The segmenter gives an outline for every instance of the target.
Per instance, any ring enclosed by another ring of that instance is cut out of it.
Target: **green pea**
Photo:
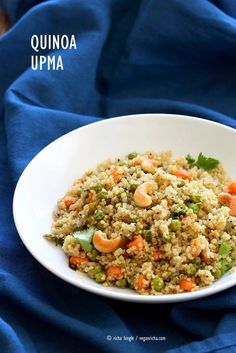
[[[236,217],[232,217],[232,216],[228,218],[226,222],[226,231],[230,233],[236,234]]]
[[[127,276],[127,281],[129,288],[133,289],[134,287],[134,277],[132,276]]]
[[[164,265],[168,262],[167,261],[166,259],[162,259],[159,261],[160,265]]]
[[[171,240],[171,235],[170,234],[166,234],[162,236],[162,239],[164,243],[170,242]]]
[[[189,203],[188,205],[189,209],[191,209],[195,215],[196,214],[199,212],[199,205],[195,203]]]
[[[171,221],[170,225],[170,229],[175,232],[181,229],[181,222],[177,219],[175,219]]]
[[[101,273],[97,273],[95,276],[95,280],[97,283],[101,283],[105,282],[106,278],[106,276],[104,272],[99,272]]]
[[[125,160],[121,161],[119,161],[119,166],[128,166],[128,162]]]
[[[89,203],[89,210],[90,214],[94,212],[96,209],[98,202],[96,201]]]
[[[104,191],[100,191],[97,195],[98,199],[102,200],[103,199],[107,199],[108,197],[108,192]]]
[[[93,249],[87,254],[90,260],[96,260],[98,255],[99,255],[98,251],[95,249]]]
[[[227,259],[222,259],[220,262],[220,267],[221,275],[223,276],[231,267],[231,262],[226,260]]]
[[[183,180],[178,180],[177,185],[179,187],[183,187],[185,185],[185,181]]]
[[[232,249],[232,248],[231,244],[227,242],[223,242],[220,246],[219,250],[219,254],[222,256],[228,256],[230,253]]]
[[[152,233],[150,229],[148,230],[144,230],[143,232],[143,236],[146,241],[150,241],[152,237]]]
[[[216,279],[219,279],[222,275],[221,270],[219,268],[215,268],[217,269],[214,269],[213,274]]]
[[[202,265],[201,264],[201,258],[199,257],[195,257],[192,261],[192,263],[198,266]]]
[[[156,277],[152,280],[152,282],[151,283],[154,290],[158,291],[158,292],[162,290],[164,286],[164,282],[162,278]]]
[[[99,230],[103,231],[105,228],[105,222],[102,220],[98,222],[96,226]]]
[[[127,283],[126,279],[122,278],[124,279],[120,279],[116,281],[116,285],[121,288],[126,288],[127,287]]]
[[[189,276],[194,276],[196,273],[196,268],[193,264],[189,264],[185,269],[186,274]]]
[[[131,183],[130,186],[130,191],[133,192],[137,189],[138,185],[138,184],[135,183]]]
[[[95,265],[93,269],[91,269],[88,273],[89,277],[93,278],[94,279],[97,274],[100,273],[101,273],[101,267],[98,263],[97,265]]]
[[[132,219],[128,217],[124,219],[125,223],[129,224],[134,223],[135,223],[135,220]]]
[[[96,184],[93,188],[93,190],[97,193],[101,192],[103,188],[103,185],[101,184]]]
[[[194,194],[196,195],[192,195],[190,198],[193,203],[199,203],[201,199],[201,196],[198,194]]]
[[[136,156],[137,158],[137,153],[135,152],[131,152],[133,153],[128,154],[128,159],[131,160],[135,158]]]
[[[99,221],[101,220],[105,217],[105,213],[104,215],[103,211],[100,210],[96,210],[94,214],[94,216],[95,220]]]

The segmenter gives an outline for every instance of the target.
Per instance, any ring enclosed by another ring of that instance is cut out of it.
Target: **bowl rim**
[[[200,289],[194,292],[188,292],[173,294],[151,295],[141,295],[135,292],[130,294],[119,292],[113,292],[111,287],[103,287],[102,285],[98,288],[92,286],[78,279],[68,278],[67,275],[56,270],[50,264],[40,257],[36,250],[32,249],[21,231],[20,222],[17,216],[17,203],[18,193],[24,180],[24,178],[31,166],[39,156],[47,151],[56,141],[65,139],[79,131],[89,129],[93,126],[102,126],[107,124],[111,124],[115,121],[122,120],[129,120],[134,118],[139,119],[147,118],[161,119],[165,118],[178,119],[189,121],[190,120],[199,121],[203,124],[217,126],[222,129],[232,132],[236,134],[236,130],[233,128],[217,122],[202,118],[187,115],[163,113],[143,113],[141,114],[133,114],[114,117],[107,119],[100,120],[72,130],[54,140],[37,153],[27,165],[21,174],[17,182],[14,192],[12,205],[14,222],[19,236],[24,245],[31,255],[45,268],[59,278],[81,289],[97,295],[112,299],[123,301],[144,303],[149,304],[157,304],[183,302],[198,299],[221,292],[236,285],[236,276],[228,281],[220,283],[216,286],[211,285]]]

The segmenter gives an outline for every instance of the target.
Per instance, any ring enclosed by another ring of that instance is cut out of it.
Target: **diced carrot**
[[[130,164],[135,167],[135,166],[139,166],[141,163],[141,161],[139,160],[135,160]]]
[[[84,181],[81,177],[80,179],[76,179],[73,184],[75,185],[78,184],[83,184],[84,182]]]
[[[207,256],[205,252],[202,252],[201,257],[202,261],[206,263],[207,264],[209,264],[211,261],[211,259]]]
[[[120,266],[110,266],[106,271],[107,276],[113,278],[117,278],[122,277],[123,273],[122,275],[122,271],[120,267]]]
[[[90,190],[88,194],[89,201],[92,202],[95,200],[95,192],[92,190]]]
[[[139,275],[137,279],[136,285],[138,290],[140,290],[148,288],[148,285],[144,282],[146,281],[146,277],[142,274],[139,274]]]
[[[228,187],[228,191],[231,195],[232,194],[236,195],[236,182],[233,182],[229,184]]]
[[[187,278],[189,279],[181,279],[179,283],[181,289],[185,290],[183,291],[188,291],[188,292],[192,291],[195,286],[195,282],[191,279]]]
[[[68,208],[73,204],[75,203],[75,199],[69,198],[67,199],[65,199],[64,202],[67,208]]]
[[[199,239],[195,239],[193,240],[192,251],[192,256],[195,257],[199,256],[199,255],[201,251],[200,245],[199,243]]]
[[[229,193],[225,193],[223,192],[219,194],[219,201],[224,205],[225,205],[230,208],[229,214],[232,216],[236,216],[236,195],[230,195]]]
[[[230,207],[230,203],[233,196],[228,193],[222,192],[219,195],[219,199],[220,203],[221,203],[226,206],[229,207]]]
[[[141,252],[143,250],[145,243],[144,245],[144,240],[141,235],[138,235],[134,237],[134,239],[127,244],[127,248],[130,249],[130,248],[134,248],[134,252],[139,251],[137,252]]]
[[[115,168],[112,172],[112,175],[115,183],[119,183],[124,176],[126,174],[123,172],[117,172],[119,171]]]
[[[89,261],[87,257],[81,257],[75,256],[71,256],[69,260],[69,261],[72,266],[76,266],[82,263],[87,263]]]
[[[152,255],[155,261],[156,261],[160,260],[160,258],[163,254],[163,252],[159,250],[154,250],[152,253]]]
[[[182,170],[178,170],[172,174],[175,175],[177,177],[187,180],[192,181],[192,177],[188,171],[183,169]]]
[[[230,212],[228,213],[232,216],[236,216],[236,195],[231,197],[233,198],[231,199],[229,207],[230,207]]]

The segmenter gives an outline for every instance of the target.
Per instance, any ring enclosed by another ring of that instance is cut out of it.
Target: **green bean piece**
[[[164,287],[164,282],[162,278],[156,277],[152,280],[151,284],[154,290],[158,292],[161,291]]]
[[[225,257],[229,255],[232,249],[232,248],[231,244],[227,242],[223,242],[220,246],[219,250],[219,254],[222,256],[226,256]]]
[[[219,268],[215,268],[217,269],[214,269],[213,274],[216,279],[219,279],[222,275],[222,273],[220,269]]]
[[[231,266],[231,262],[225,259],[222,259],[220,262],[220,267],[221,275],[223,276],[226,272],[230,270]]]

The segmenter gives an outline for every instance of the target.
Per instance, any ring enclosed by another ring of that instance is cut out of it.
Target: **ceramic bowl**
[[[236,144],[236,131],[223,125],[197,118],[185,116],[165,114],[142,114],[108,119],[72,131],[54,141],[40,152],[29,164],[21,176],[15,190],[13,205],[14,219],[19,234],[23,242],[31,254],[46,268],[60,278],[82,289],[104,296],[120,300],[148,303],[157,303],[185,301],[199,298],[219,292],[236,284],[236,273],[227,274],[210,286],[201,289],[195,292],[152,296],[143,296],[131,290],[114,287],[105,287],[96,283],[80,272],[71,270],[68,266],[68,259],[59,246],[57,247],[44,239],[43,235],[49,232],[52,221],[52,213],[57,201],[70,187],[75,179],[79,178],[87,169],[93,168],[99,163],[109,158],[118,157],[123,157],[131,151],[144,152],[148,150],[159,152],[168,150],[172,150],[175,155],[185,156],[189,153],[195,156],[200,152],[220,160],[231,177],[236,179],[236,159],[233,151]]]

